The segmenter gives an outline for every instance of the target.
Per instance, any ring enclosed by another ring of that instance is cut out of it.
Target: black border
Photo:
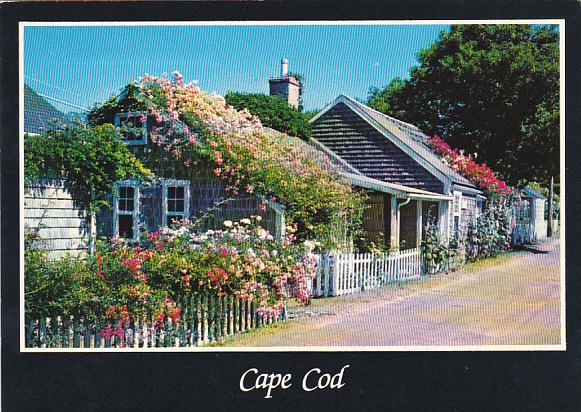
[[[252,404],[260,408],[357,410],[361,409],[448,410],[464,409],[575,410],[581,405],[580,313],[578,231],[580,195],[577,184],[581,152],[578,136],[581,124],[580,50],[581,18],[579,3],[574,1],[433,1],[358,3],[353,2],[181,3],[5,3],[1,5],[0,106],[2,225],[1,243],[2,285],[2,410],[100,410],[104,408],[119,410],[245,409]],[[567,268],[567,352],[381,352],[171,353],[41,354],[19,353],[19,279],[18,124],[18,21],[26,21],[297,20],[496,19],[501,18],[565,18],[566,48],[566,158]],[[238,388],[239,376],[251,366],[267,372],[292,373],[294,385],[288,390],[274,392],[272,400],[258,392],[243,393]],[[309,392],[300,391],[300,376],[313,367],[336,372],[345,364],[351,365],[345,374],[346,385],[341,390]]]

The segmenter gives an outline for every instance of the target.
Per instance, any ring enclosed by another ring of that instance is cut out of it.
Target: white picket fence
[[[286,319],[286,309],[275,316],[259,314],[255,303],[241,300],[230,296],[220,296],[206,293],[190,297],[178,299],[178,305],[181,309],[181,317],[176,320],[166,317],[161,322],[153,319],[145,320],[134,320],[120,326],[106,322],[91,322],[69,316],[56,315],[39,319],[27,319],[25,326],[25,346],[31,348],[147,348],[172,347],[191,347],[202,346],[228,338],[249,330]]]
[[[359,292],[363,290],[369,290],[389,283],[419,278],[422,273],[422,258],[420,248],[390,253],[379,254],[371,253],[334,253],[321,256],[317,274],[312,284],[314,296],[337,296]]]

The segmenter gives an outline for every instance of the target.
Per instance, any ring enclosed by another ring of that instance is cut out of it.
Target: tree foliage
[[[307,117],[300,111],[289,105],[287,101],[283,98],[278,96],[270,96],[262,94],[251,94],[235,92],[230,92],[225,95],[226,103],[232,106],[238,110],[248,109],[250,113],[258,117],[263,125],[287,134],[293,136],[297,136],[307,141],[311,134],[311,126]]]
[[[375,109],[418,126],[427,134],[441,136],[453,146],[465,149],[469,153],[477,153],[479,162],[485,162],[514,186],[535,180],[546,185],[552,176],[559,177],[559,35],[555,27],[523,25],[456,25],[441,34],[438,40],[418,54],[419,65],[411,69],[409,79],[394,78],[384,89],[370,88],[367,104]]]
[[[76,203],[82,208],[88,211],[95,211],[101,206],[108,204],[109,197],[113,190],[116,181],[131,178],[138,178],[145,179],[151,177],[151,172],[132,154],[124,143],[118,138],[116,129],[110,125],[92,127],[83,125],[79,123],[74,123],[61,130],[50,131],[42,135],[25,135],[24,142],[24,166],[25,178],[29,179],[48,178],[61,178],[67,180],[67,187]]]

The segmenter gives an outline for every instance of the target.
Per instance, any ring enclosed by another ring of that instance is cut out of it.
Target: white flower
[[[278,255],[278,251],[275,249],[270,253],[274,256],[277,256]]]
[[[228,220],[226,221],[224,221],[224,226],[228,227],[232,227],[233,223],[232,221]]]
[[[255,217],[256,221],[260,222],[262,219],[263,218],[259,215],[258,215]]]
[[[304,241],[303,245],[307,253],[311,253],[315,248],[315,246],[316,246],[314,242],[309,240],[305,240],[307,241]]]
[[[246,225],[250,225],[251,223],[251,221],[249,219],[245,218],[243,219],[242,220],[241,218],[240,223]]]

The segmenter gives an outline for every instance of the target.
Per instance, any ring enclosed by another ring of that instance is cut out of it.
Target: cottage
[[[113,207],[109,209],[102,209],[97,216],[97,237],[119,237],[132,240],[136,240],[142,230],[155,231],[160,227],[170,225],[172,221],[187,219],[198,224],[200,230],[224,228],[223,221],[239,221],[252,215],[261,215],[262,225],[274,236],[281,239],[285,232],[284,207],[277,202],[245,192],[234,194],[228,190],[225,182],[214,174],[211,165],[188,168],[182,167],[181,162],[169,157],[163,159],[147,156],[154,144],[147,136],[154,124],[150,116],[145,116],[141,122],[137,119],[141,118],[142,113],[120,113],[116,115],[116,126],[121,127],[129,121],[136,123],[143,132],[137,135],[132,127],[127,131],[121,131],[122,137],[148,168],[154,172],[156,178],[150,182],[141,182],[129,180],[118,182],[111,199]]]
[[[416,127],[388,116],[344,95],[340,95],[311,120],[313,126],[312,143],[328,153],[332,153],[342,160],[349,171],[343,174],[351,183],[370,191],[369,204],[364,224],[367,240],[395,248],[407,249],[417,247],[422,239],[424,226],[429,219],[433,219],[438,225],[442,235],[448,239],[453,231],[462,230],[471,217],[479,214],[482,209],[483,194],[469,181],[453,170],[426,145],[426,136]]]
[[[107,108],[103,111],[104,115],[93,120],[95,124],[113,122],[118,127],[120,136],[130,149],[156,176],[152,182],[124,181],[118,182],[111,199],[113,208],[100,210],[97,220],[97,236],[118,237],[135,240],[143,230],[153,231],[176,220],[187,219],[196,223],[199,230],[223,228],[224,221],[239,221],[252,215],[262,216],[261,224],[275,237],[281,239],[286,231],[285,207],[273,196],[257,195],[250,187],[231,188],[237,184],[229,184],[221,166],[222,160],[216,141],[209,142],[202,135],[215,124],[220,124],[222,132],[229,136],[228,140],[230,147],[244,151],[266,150],[277,154],[269,161],[264,157],[251,154],[256,168],[276,168],[276,172],[295,176],[301,181],[317,175],[317,170],[329,169],[332,165],[326,161],[327,157],[300,140],[261,126],[253,120],[245,120],[244,115],[227,106],[218,98],[207,95],[197,104],[207,110],[188,126],[171,108],[161,107],[154,113],[143,109],[134,99],[144,90],[129,84],[111,106],[119,110],[113,113]],[[176,155],[174,150],[189,150],[200,146],[196,142],[205,142],[201,146],[209,150],[209,154],[186,159],[181,155]],[[272,188],[280,183],[264,176],[258,179],[259,186],[265,184],[263,179],[270,179],[266,189],[257,192],[277,193]],[[337,225],[337,238],[341,238],[344,244],[346,236],[341,231],[341,225]],[[175,141],[184,142],[185,148],[176,149],[170,145]],[[311,160],[317,165],[316,171],[308,164]],[[214,108],[219,108],[221,114],[216,116]],[[251,141],[259,145],[250,148]],[[244,130],[253,129],[248,136]],[[199,96],[198,92],[192,92],[192,96]]]

